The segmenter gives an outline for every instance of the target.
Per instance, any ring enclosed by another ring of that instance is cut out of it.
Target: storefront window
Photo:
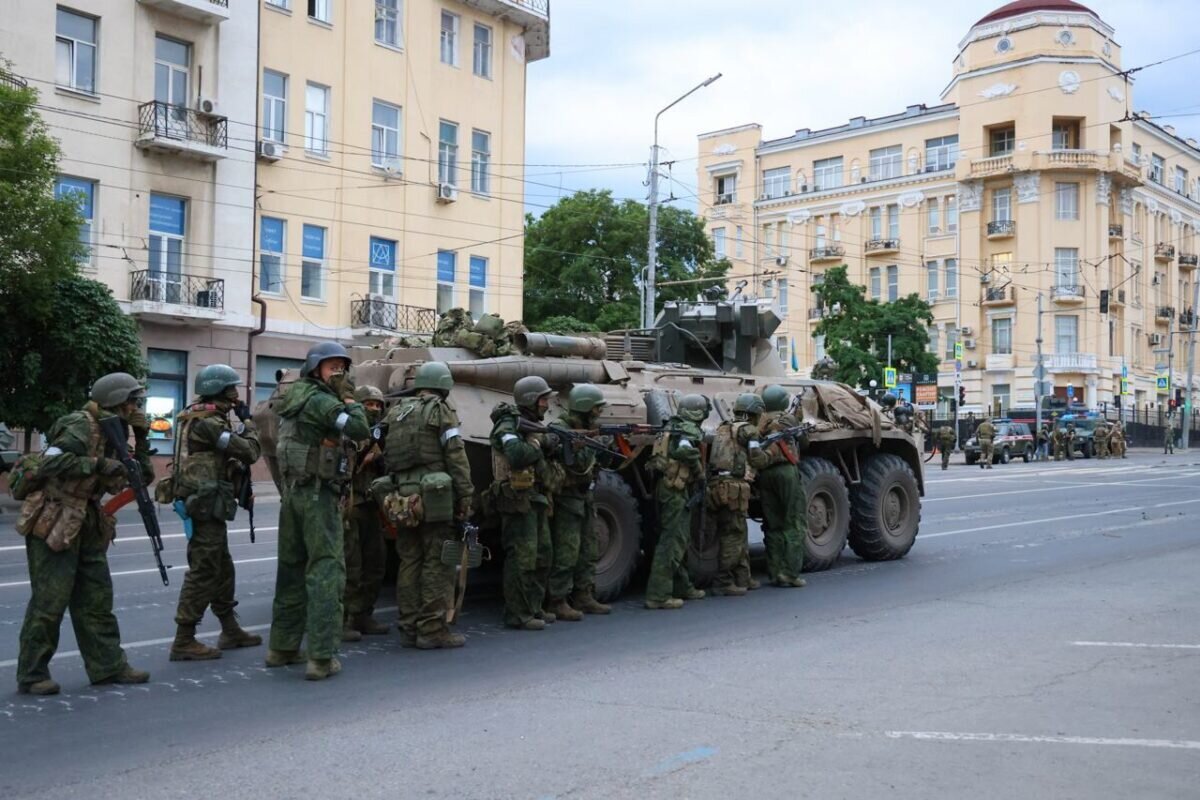
[[[146,408],[151,425],[150,437],[152,445],[162,455],[174,454],[177,416],[187,403],[187,353],[183,351],[152,349],[148,351],[149,373]]]
[[[255,405],[270,398],[277,384],[277,375],[284,370],[299,370],[303,365],[303,360],[265,356],[257,356],[255,362],[254,381],[255,385],[254,400]]]

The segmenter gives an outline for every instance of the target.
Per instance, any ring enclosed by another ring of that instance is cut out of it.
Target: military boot
[[[231,613],[219,619],[222,629],[217,645],[220,650],[226,650],[261,645],[262,637],[248,632],[241,627],[237,618],[236,614]]]
[[[668,610],[679,609],[683,607],[684,601],[678,598],[668,598],[667,600],[661,601],[655,601],[647,599],[645,602],[645,608],[653,610]]]
[[[444,629],[429,635],[418,635],[415,644],[416,648],[426,650],[448,648],[458,648],[464,646],[467,637]]]
[[[344,619],[341,637],[341,642],[359,642],[362,638],[362,634],[353,624],[351,618],[347,616]]]
[[[540,631],[544,629],[546,624],[542,618],[534,617],[522,623],[518,624],[509,624],[508,627],[514,628],[519,630],[536,631]]]
[[[535,613],[535,618],[540,620],[545,624],[552,624],[557,621],[557,617],[554,613],[543,608],[539,610]]]
[[[126,663],[118,673],[97,681],[93,681],[93,685],[134,684],[142,684],[148,682],[150,678],[150,674],[145,671],[135,669]]]
[[[583,619],[583,614],[578,610],[569,605],[564,598],[554,598],[548,604],[548,608],[554,615],[558,619],[565,621],[579,621]]]
[[[409,631],[399,628],[401,648],[413,648],[417,646],[417,639],[418,637],[415,631]]]
[[[706,598],[706,591],[691,587],[683,596],[683,600],[698,600]]]
[[[710,589],[711,593],[715,596],[743,596],[747,594],[750,589],[731,584],[726,586],[715,586]]]
[[[391,627],[374,619],[370,613],[365,612],[355,616],[353,622],[353,627],[364,635],[386,635],[389,631]]]
[[[220,650],[206,645],[195,638],[196,625],[178,625],[176,635],[169,652],[169,661],[190,661],[209,660],[221,658],[222,654]]]
[[[302,650],[294,650],[288,651],[268,649],[265,661],[265,666],[269,668],[274,668],[304,663],[307,659],[305,652]]]
[[[609,614],[612,610],[611,606],[598,601],[590,591],[585,593],[577,593],[573,595],[570,602],[573,607],[586,614],[605,615]]]
[[[60,692],[61,688],[59,684],[50,678],[25,684],[19,684],[19,693],[40,696],[56,695]]]
[[[340,661],[335,657],[319,660],[313,659],[308,659],[305,675],[305,680],[315,681],[325,679],[337,674],[341,671],[341,666]]]
[[[782,588],[798,588],[806,586],[806,580],[802,578],[797,578],[789,576],[781,575],[772,582],[774,586]]]
[[[761,588],[761,582],[756,579],[751,578],[745,588],[746,588],[750,591],[756,590]]]

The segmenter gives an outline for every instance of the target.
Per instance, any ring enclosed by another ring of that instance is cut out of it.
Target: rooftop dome
[[[1068,12],[1085,13],[1099,19],[1098,15],[1090,9],[1072,0],[1016,0],[997,9],[978,21],[975,25],[980,25],[1036,11]]]

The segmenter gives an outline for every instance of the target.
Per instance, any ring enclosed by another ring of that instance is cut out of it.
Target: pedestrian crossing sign
[[[1121,387],[1120,391],[1121,395],[1126,396],[1132,395],[1132,393],[1130,385],[1130,381],[1126,378],[1121,378]]]
[[[961,361],[963,358],[963,342],[955,342],[954,351],[955,359]]]
[[[1159,374],[1157,377],[1157,383],[1156,388],[1158,391],[1169,392],[1170,388],[1170,380],[1168,374]]]
[[[892,367],[886,367],[884,370],[884,380],[885,388],[892,389],[897,388],[897,370]]]

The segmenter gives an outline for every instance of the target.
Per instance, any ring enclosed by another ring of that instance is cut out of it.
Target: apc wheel
[[[999,463],[1004,464],[1010,463],[1011,459],[1011,455],[1010,448],[1004,447],[1001,452],[999,459]]]
[[[857,556],[868,561],[881,561],[898,559],[906,555],[913,545],[918,531],[920,518],[920,498],[916,478],[911,469],[900,457],[892,454],[878,454],[868,459],[859,484],[852,487],[850,492],[851,524],[848,543]]]
[[[807,515],[807,532],[804,543],[804,571],[821,571],[829,569],[837,560],[846,544],[850,525],[850,502],[848,490],[838,469],[825,458],[805,458],[801,461],[800,470],[805,490]]]
[[[1085,442],[1081,447],[1080,452],[1083,458],[1088,459],[1093,458],[1093,453],[1092,446],[1090,442]]]
[[[638,504],[629,485],[614,472],[602,470],[597,473],[595,491],[595,527],[597,539],[598,558],[595,578],[597,599],[614,600],[626,587],[638,568],[642,531]]]

